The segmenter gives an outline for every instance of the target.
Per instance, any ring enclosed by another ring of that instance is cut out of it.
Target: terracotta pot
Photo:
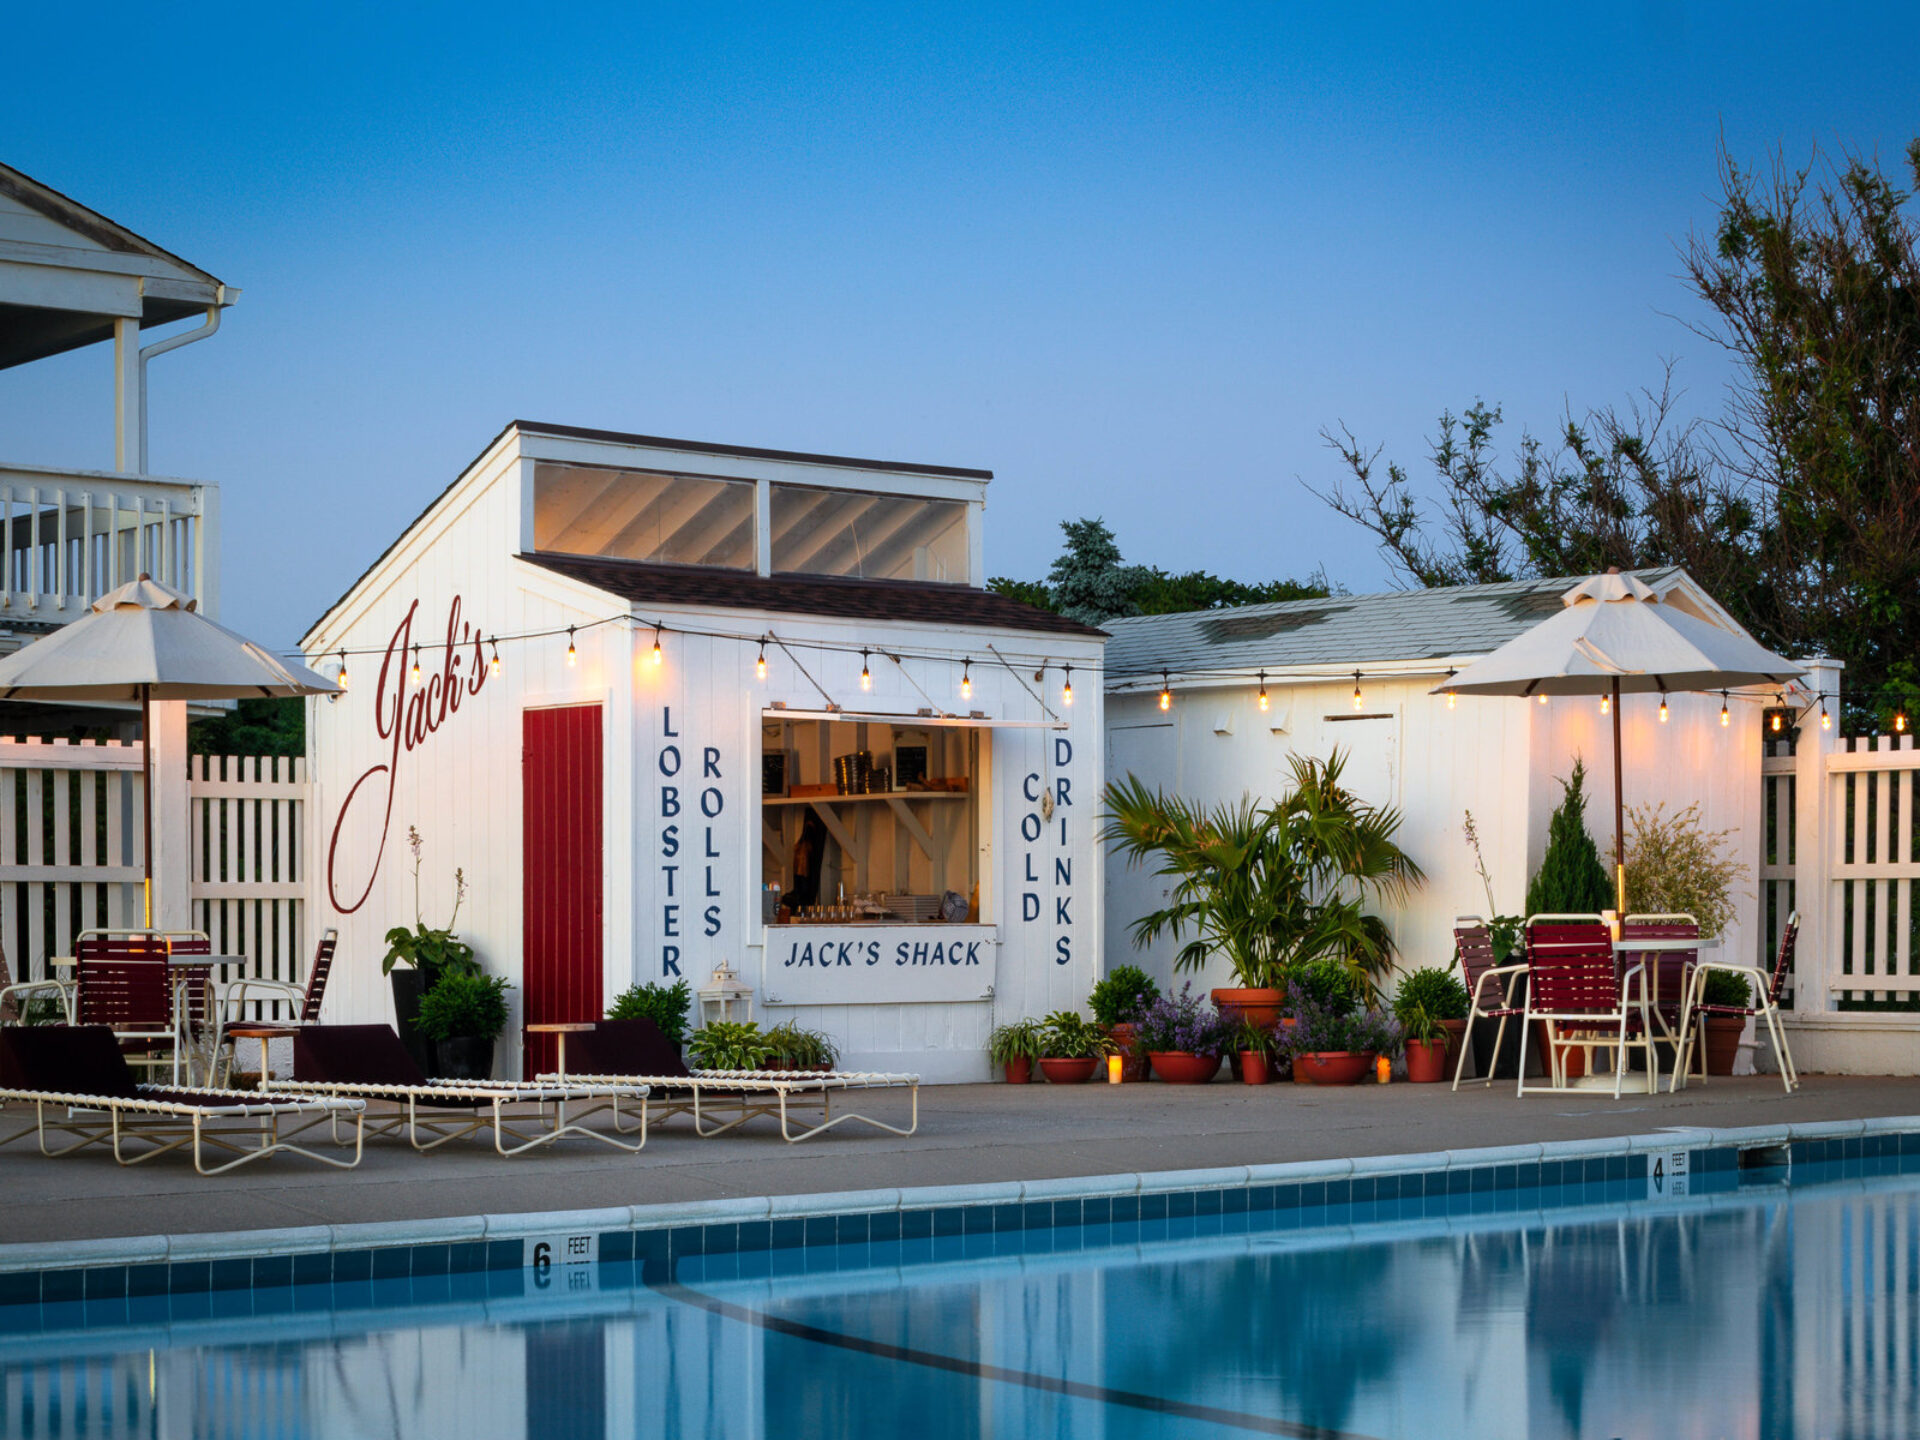
[[[1135,1028],[1130,1022],[1112,1026],[1108,1034],[1123,1057],[1122,1076],[1123,1082],[1144,1082],[1149,1079],[1149,1063],[1145,1053],[1138,1046]]]
[[[1549,1047],[1547,1041],[1547,1022],[1539,1021],[1535,1023],[1535,1047],[1541,1076],[1546,1077],[1552,1073],[1549,1061]],[[1586,1051],[1579,1049],[1564,1049],[1563,1053],[1565,1068],[1565,1078],[1570,1081],[1581,1078],[1586,1074]]]
[[[1746,1022],[1744,1017],[1710,1015],[1704,1018],[1704,1043],[1708,1076],[1731,1077]]]
[[[1263,1051],[1244,1051],[1239,1053],[1240,1069],[1240,1079],[1247,1085],[1265,1085],[1270,1079],[1270,1069],[1268,1057]]]
[[[1271,1027],[1277,1020],[1285,998],[1285,991],[1273,988],[1219,988],[1211,991],[1211,999],[1224,1020],[1230,1023],[1237,1018],[1245,1018],[1262,1027]]]
[[[1414,1083],[1437,1083],[1448,1079],[1447,1058],[1449,1046],[1447,1040],[1421,1041],[1409,1039],[1406,1043],[1406,1063],[1407,1081]]]
[[[1294,1079],[1298,1083],[1328,1086],[1356,1084],[1373,1070],[1375,1058],[1372,1052],[1314,1052],[1294,1055]]]
[[[1005,1062],[1003,1068],[1006,1084],[1028,1084],[1032,1079],[1032,1061],[1024,1057]]]
[[[1445,1065],[1448,1079],[1450,1080],[1462,1051],[1467,1023],[1465,1019],[1445,1020],[1440,1022],[1447,1033]]]
[[[1164,1082],[1176,1084],[1200,1084],[1209,1082],[1220,1068],[1220,1056],[1197,1055],[1185,1052],[1153,1052],[1149,1055],[1153,1072]]]
[[[1099,1056],[1078,1058],[1042,1057],[1038,1062],[1048,1083],[1059,1085],[1087,1083],[1099,1062]]]

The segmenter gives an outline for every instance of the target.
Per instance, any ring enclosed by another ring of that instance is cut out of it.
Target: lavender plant
[[[1326,1053],[1367,1053],[1397,1055],[1403,1050],[1404,1040],[1400,1026],[1391,1016],[1377,1009],[1359,1009],[1345,1013],[1308,1002],[1297,1005],[1295,1025],[1278,1030],[1276,1041],[1277,1051],[1289,1056]]]
[[[1231,1039],[1227,1027],[1211,1004],[1192,994],[1191,981],[1184,983],[1178,996],[1157,998],[1135,1021],[1137,1043],[1148,1053],[1176,1052],[1218,1056],[1226,1051]]]

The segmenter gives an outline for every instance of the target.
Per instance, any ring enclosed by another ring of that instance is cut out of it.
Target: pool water
[[[79,1301],[0,1318],[0,1434],[9,1437],[445,1437],[450,1440],[634,1437],[1103,1437],[1270,1435],[1326,1437],[1909,1437],[1920,1433],[1920,1179],[1913,1157],[1860,1167],[1796,1166],[1792,1184],[1744,1184],[1720,1194],[1563,1207],[1549,1194],[1532,1211],[1350,1225],[1298,1210],[688,1258],[118,1301],[106,1324]]]

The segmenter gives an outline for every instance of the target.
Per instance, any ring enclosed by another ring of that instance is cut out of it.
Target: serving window
[[[966,502],[776,484],[770,495],[771,561],[773,572],[879,579],[964,583],[970,581]]]
[[[905,923],[981,923],[992,918],[981,913],[979,854],[984,822],[980,798],[980,730],[968,727],[928,727],[873,721],[768,718],[763,722],[761,804],[761,897],[764,922],[897,925]]]
[[[715,566],[752,571],[755,564],[755,484],[746,482],[618,469],[540,463],[534,468],[534,548],[551,553],[600,556],[652,563]]]

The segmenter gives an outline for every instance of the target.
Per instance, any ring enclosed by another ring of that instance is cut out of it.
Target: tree
[[[1438,516],[1423,510],[1407,472],[1339,425],[1322,432],[1343,467],[1341,479],[1314,494],[1371,531],[1402,577],[1429,586],[1591,573],[1609,567],[1682,566],[1765,643],[1791,654],[1826,652],[1847,661],[1849,689],[1884,715],[1920,699],[1920,252],[1906,192],[1856,157],[1812,185],[1813,168],[1790,173],[1777,165],[1767,188],[1723,155],[1723,203],[1713,238],[1692,237],[1682,249],[1687,281],[1716,317],[1699,331],[1730,350],[1742,369],[1728,412],[1714,425],[1679,418],[1670,365],[1661,384],[1625,406],[1564,416],[1551,445],[1523,431],[1515,454],[1503,461],[1493,441],[1502,411],[1481,401],[1441,418],[1430,456],[1440,500]],[[1920,185],[1919,140],[1907,158]]]
[[[1055,610],[1088,625],[1098,625],[1105,620],[1138,612],[1132,595],[1148,574],[1145,567],[1125,565],[1114,534],[1101,518],[1061,523],[1067,545],[1049,570],[1048,581]]]
[[[219,755],[300,756],[305,754],[305,701],[297,698],[255,698],[239,700],[234,710],[215,717],[195,721],[190,725],[189,746],[191,753]]]
[[[1585,823],[1585,769],[1583,761],[1576,760],[1570,778],[1562,782],[1565,797],[1549,821],[1547,846],[1540,867],[1529,884],[1526,899],[1527,914],[1591,914],[1614,907],[1616,890]]]

